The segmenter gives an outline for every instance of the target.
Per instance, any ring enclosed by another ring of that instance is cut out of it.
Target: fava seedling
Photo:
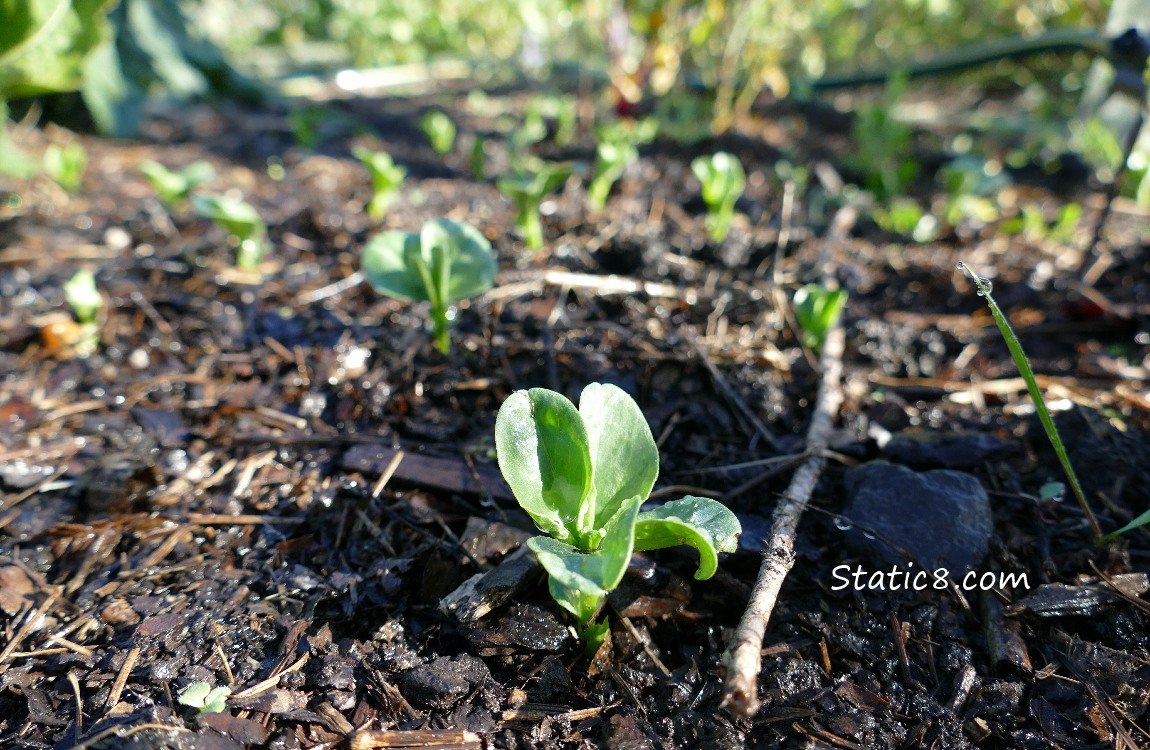
[[[518,210],[515,224],[520,229],[528,248],[539,251],[544,245],[544,237],[539,208],[544,197],[562,185],[573,172],[569,166],[554,164],[545,164],[531,174],[506,176],[499,179],[497,185],[499,190],[511,200]]]
[[[450,153],[453,149],[456,136],[456,126],[449,116],[438,110],[431,110],[425,114],[421,121],[421,127],[433,149],[439,156],[444,156]]]
[[[139,169],[155,190],[161,203],[170,208],[187,198],[195,188],[210,181],[215,175],[214,168],[205,161],[197,161],[173,172],[154,160],[141,163]]]
[[[54,181],[67,191],[74,193],[79,191],[84,173],[88,162],[88,153],[80,143],[71,143],[65,146],[50,144],[46,149],[43,156],[43,164],[44,172]]]
[[[374,221],[380,221],[399,193],[399,188],[406,175],[406,170],[395,164],[389,153],[361,148],[356,148],[353,152],[356,157],[369,171],[373,190],[372,198],[368,205],[368,214]]]
[[[198,195],[193,197],[193,206],[197,214],[214,222],[237,240],[236,267],[243,270],[256,270],[268,250],[267,232],[265,224],[254,207],[243,201],[220,196],[206,196]]]
[[[605,206],[607,198],[613,185],[622,175],[627,167],[638,159],[639,153],[635,146],[628,143],[616,143],[604,142],[597,145],[595,175],[588,187],[588,202],[594,210],[602,210]]]
[[[497,265],[490,243],[482,233],[468,224],[444,219],[426,223],[419,233],[392,231],[378,235],[369,241],[363,251],[362,270],[368,281],[377,292],[394,299],[429,302],[437,346],[445,354],[450,351],[451,303],[482,294],[493,285]]]
[[[94,274],[88,270],[80,270],[62,286],[65,300],[72,312],[74,320],[59,320],[45,325],[40,332],[42,340],[49,349],[58,350],[66,350],[71,347],[70,351],[78,358],[86,358],[96,351],[99,341],[98,315],[104,304],[103,298],[96,286]]]
[[[564,395],[542,388],[514,392],[499,409],[495,435],[499,466],[517,501],[546,535],[532,538],[527,543],[549,575],[549,591],[557,603],[574,615],[586,634],[608,593],[619,585],[633,552],[685,545],[697,548],[700,558],[696,579],[705,580],[716,572],[718,552],[734,552],[741,527],[736,515],[715,500],[689,496],[648,511],[640,512],[659,474],[659,454],[648,424],[637,404],[627,393],[614,385],[594,383],[583,389],[577,409]]]
[[[178,694],[177,703],[196,710],[198,715],[222,712],[226,710],[226,702],[231,694],[231,690],[224,686],[212,687],[210,683],[204,682],[197,682],[190,685]]]
[[[848,298],[848,293],[842,289],[831,290],[817,284],[809,284],[796,291],[794,299],[794,308],[797,321],[803,330],[803,344],[815,351],[821,350],[827,334],[837,322]]]
[[[691,168],[702,187],[702,195],[707,208],[706,225],[710,239],[719,244],[727,238],[732,221],[736,203],[746,187],[746,178],[744,170],[737,158],[726,152],[718,152],[709,157],[699,157],[692,161]]]
[[[956,268],[969,275],[975,284],[978,295],[984,298],[1034,402],[1036,412],[1062,467],[1077,502],[1090,523],[1096,541],[1110,540],[1117,535],[1150,521],[1150,512],[1145,513],[1129,525],[1104,537],[1097,520],[1079,482],[1066,450],[1048,409],[1032,369],[1017,336],[991,294],[993,282],[976,274],[964,263],[960,262]]]

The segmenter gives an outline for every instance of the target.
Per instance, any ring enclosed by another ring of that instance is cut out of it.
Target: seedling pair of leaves
[[[238,241],[236,261],[236,267],[243,270],[254,270],[258,267],[268,249],[266,225],[254,207],[243,201],[220,196],[208,196],[198,195],[193,197],[193,206],[197,214],[214,222]]]
[[[212,180],[215,175],[214,168],[205,161],[197,161],[173,172],[156,161],[144,161],[139,167],[142,174],[148,179],[162,204],[170,208],[187,198],[195,188]]]
[[[532,173],[506,176],[498,179],[497,188],[512,201],[518,210],[515,224],[520,229],[527,247],[533,250],[543,249],[544,237],[539,208],[544,197],[564,184],[573,172],[571,166],[558,164],[544,164]]]
[[[377,292],[394,299],[429,302],[437,346],[445,354],[450,351],[450,305],[454,302],[476,296],[491,288],[498,267],[490,243],[482,233],[468,224],[444,219],[426,223],[420,232],[391,231],[378,235],[368,242],[363,252],[362,269],[368,281]]]
[[[372,198],[368,205],[368,214],[374,221],[380,221],[399,193],[399,188],[406,175],[406,169],[395,164],[390,154],[382,151],[374,151],[363,148],[356,148],[353,152],[356,157],[370,172],[373,191]]]
[[[726,239],[732,222],[735,206],[746,188],[746,177],[744,169],[736,157],[726,152],[718,152],[709,157],[698,157],[691,162],[692,171],[701,184],[702,196],[707,207],[706,225],[710,239],[718,244]]]
[[[610,591],[619,585],[633,552],[687,545],[697,548],[700,558],[696,579],[706,580],[717,570],[717,552],[734,552],[741,527],[736,515],[715,500],[689,496],[648,511],[639,511],[658,477],[659,454],[648,425],[634,399],[614,385],[589,384],[581,394],[578,409],[561,394],[542,388],[514,392],[502,405],[496,421],[496,442],[499,466],[518,503],[547,536],[537,536],[526,542],[548,573],[550,594],[587,629]]]
[[[844,289],[831,290],[817,284],[809,284],[796,291],[794,299],[794,308],[797,321],[802,329],[804,345],[815,351],[820,350],[830,330],[838,320],[849,295]]]
[[[197,715],[222,712],[226,710],[226,702],[232,691],[227,687],[221,686],[213,688],[208,682],[196,682],[184,689],[177,697],[177,702],[192,709],[196,709]]]

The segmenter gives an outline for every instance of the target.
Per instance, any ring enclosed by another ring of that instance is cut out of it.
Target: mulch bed
[[[512,227],[513,210],[490,181],[470,178],[466,155],[474,132],[488,133],[492,173],[507,164],[507,146],[487,119],[449,101],[462,133],[454,155],[437,159],[415,127],[427,100],[413,98],[333,104],[375,134],[334,137],[313,152],[294,149],[286,118],[276,113],[198,109],[153,118],[139,143],[80,138],[92,158],[80,193],[70,196],[43,177],[0,185],[0,453],[0,745],[10,747],[461,747],[835,747],[1130,748],[1150,743],[1150,610],[1144,594],[1150,549],[1143,529],[1099,550],[1074,502],[1038,505],[1032,496],[1061,474],[986,306],[954,268],[960,260],[990,276],[1060,414],[1059,424],[1105,529],[1116,528],[1150,507],[1145,346],[1147,325],[1146,216],[1118,207],[1104,255],[966,226],[928,245],[909,244],[863,219],[844,240],[825,239],[831,215],[804,204],[787,213],[773,168],[783,149],[831,168],[850,150],[849,123],[820,106],[778,105],[753,131],[684,147],[657,140],[627,172],[602,213],[590,214],[576,180],[545,204],[546,251],[526,251]],[[694,582],[691,553],[638,554],[623,584],[609,599],[610,648],[588,656],[529,559],[514,554],[533,528],[501,482],[493,457],[495,412],[512,390],[543,385],[575,398],[587,382],[615,382],[639,400],[662,452],[660,491],[718,496],[742,518],[745,538],[711,582]],[[1004,449],[957,462],[990,492],[995,527],[984,571],[1027,573],[1030,589],[971,592],[831,589],[833,567],[861,562],[843,543],[844,474],[848,466],[883,458],[881,434],[914,432],[941,440],[972,432],[999,437]],[[831,461],[801,527],[796,560],[769,628],[760,685],[765,707],[751,720],[722,711],[721,655],[754,582],[774,500],[787,485],[790,464],[769,459],[800,453],[819,376],[788,311],[792,290],[827,273],[848,290],[845,396]],[[410,174],[383,227],[412,230],[441,215],[473,223],[493,241],[502,269],[495,289],[460,308],[450,357],[433,349],[421,309],[345,283],[373,226],[362,210],[371,188],[348,143],[382,145]],[[168,214],[137,170],[145,158],[175,167],[206,158],[217,169],[212,191],[238,190],[268,221],[274,247],[261,282],[236,275],[223,232],[181,208]],[[97,354],[81,360],[41,343],[39,328],[62,309],[61,285],[80,267],[94,268],[106,302]],[[727,242],[708,242],[690,158],[722,149],[738,155],[752,177]],[[462,617],[442,602],[472,575],[520,563],[516,587],[480,616]],[[1015,199],[1041,201],[1050,217],[1069,199],[1084,202],[1083,238],[1101,209],[1097,186],[1056,193],[1051,183],[1012,187]],[[232,689],[226,712],[197,714],[175,698],[195,681]],[[546,157],[594,160],[588,133],[569,148],[537,147]],[[18,134],[28,151],[73,134],[51,129]],[[935,188],[927,179],[914,189],[927,204]]]

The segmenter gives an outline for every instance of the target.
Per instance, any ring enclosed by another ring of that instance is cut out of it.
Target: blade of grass
[[[991,283],[973,272],[965,263],[959,262],[957,266],[958,270],[965,272],[972,278],[980,296],[984,298],[1034,402],[1037,413],[1048,438],[1057,456],[1078,503],[1090,523],[1096,542],[1101,543],[1103,539],[1102,531],[1083,491],[1038,385],[1035,376],[1019,340],[1005,316],[991,295]]]

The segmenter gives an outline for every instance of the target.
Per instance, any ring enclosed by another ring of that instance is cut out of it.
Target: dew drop
[[[834,519],[834,525],[841,531],[849,531],[853,529],[853,525],[846,517],[836,516]]]
[[[876,536],[874,534],[867,532],[863,532],[863,537],[867,539],[868,540],[875,540]]]
[[[956,269],[960,271],[966,271],[967,267],[965,263],[963,262],[958,262],[956,266]]]
[[[988,277],[979,277],[979,286],[981,287],[978,292],[979,296],[984,296],[984,294],[989,293],[993,290],[993,283]]]

